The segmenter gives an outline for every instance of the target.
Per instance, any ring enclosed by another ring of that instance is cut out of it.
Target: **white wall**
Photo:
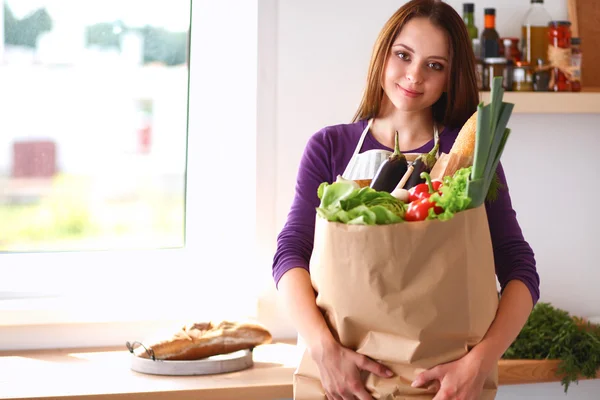
[[[526,237],[535,251],[541,280],[541,299],[581,316],[600,315],[600,274],[595,255],[595,242],[599,232],[594,200],[600,192],[594,184],[600,171],[600,161],[595,156],[600,140],[596,127],[600,125],[600,109],[597,115],[548,115],[514,114],[509,124],[514,132],[502,158],[512,192],[513,202]],[[273,120],[276,155],[276,198],[275,235],[284,223],[292,199],[298,163],[305,144],[310,136],[323,126],[350,121],[361,96],[372,46],[379,30],[387,19],[403,2],[395,0],[368,1],[364,0],[279,0],[277,4],[276,105]],[[476,1],[476,24],[482,29],[484,7],[497,7],[497,28],[501,36],[518,36],[522,19],[530,3],[525,0]],[[546,7],[554,19],[567,19],[566,0],[546,0]],[[518,397],[525,390],[516,387],[502,389],[503,395]],[[537,390],[547,391],[562,396],[561,388],[541,385]],[[447,1],[461,13],[462,1]],[[580,390],[588,390],[589,386],[581,387],[577,398],[586,398]],[[276,249],[274,237],[270,251]],[[574,388],[571,398],[578,394]]]

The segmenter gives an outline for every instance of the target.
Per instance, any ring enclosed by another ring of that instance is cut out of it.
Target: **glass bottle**
[[[544,7],[544,0],[531,0],[531,4],[529,9],[525,15],[522,26],[522,36],[521,40],[523,61],[533,64],[537,63],[537,59],[542,59],[545,64],[548,61],[547,54],[548,43],[547,38],[548,24],[552,19],[549,13]]]
[[[499,35],[495,28],[495,16],[496,12],[495,8],[485,8],[484,11],[484,29],[482,33],[480,41],[481,49],[481,57],[482,59],[499,56]]]
[[[480,47],[480,38],[476,38],[472,40],[473,49],[475,56],[475,61],[476,61],[475,65],[476,69],[477,83],[478,90],[484,90],[484,84],[485,74],[484,65],[483,61],[480,56],[481,52]]]
[[[572,70],[571,89],[574,92],[580,92],[582,87],[581,82],[581,72],[582,60],[581,43],[581,39],[577,37],[573,37],[571,40],[571,66]]]
[[[514,58],[514,54],[512,49],[513,41],[509,38],[505,38],[503,41],[504,50],[503,53],[506,60],[506,64],[503,75],[504,83],[503,85],[506,91],[512,91],[513,83],[513,73],[516,60]]]
[[[478,38],[476,38],[472,40],[472,44],[473,50],[475,54],[475,57],[479,59],[481,55],[481,48],[480,39]]]
[[[463,3],[463,19],[470,37],[471,41],[478,38],[478,29],[475,24],[474,19],[474,11],[475,7],[474,3]]]

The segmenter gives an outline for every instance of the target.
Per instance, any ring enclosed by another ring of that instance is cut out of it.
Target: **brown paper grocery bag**
[[[478,208],[457,213],[450,221],[425,221],[376,226],[347,225],[329,222],[317,217],[313,255],[310,263],[312,284],[317,293],[317,303],[334,335],[341,344],[384,364],[395,372],[395,377],[384,379],[365,372],[365,385],[375,399],[397,400],[402,399],[432,399],[434,395],[431,390],[409,387],[419,373],[434,366],[461,358],[482,339],[494,319],[498,303],[492,247],[485,207]],[[294,400],[326,400],[320,381],[318,368],[305,350],[294,376]],[[481,400],[495,399],[497,388],[497,369],[486,380]]]

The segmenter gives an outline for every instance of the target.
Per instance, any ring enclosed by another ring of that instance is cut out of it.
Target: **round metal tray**
[[[131,369],[137,372],[148,374],[159,375],[182,376],[219,374],[247,369],[253,367],[253,355],[251,350],[242,350],[236,352],[227,354],[214,356],[199,360],[183,360],[179,361],[157,360],[147,359],[132,355]]]

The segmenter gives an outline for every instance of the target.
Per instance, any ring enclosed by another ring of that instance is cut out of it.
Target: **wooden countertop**
[[[279,399],[292,397],[292,374],[297,363],[295,356],[298,352],[295,344],[277,343],[258,347],[254,351],[254,367],[243,371],[225,374],[196,377],[155,376],[138,373],[130,369],[130,353],[125,349],[98,349],[37,351],[0,353],[0,399],[80,399],[127,400],[136,399],[153,400],[224,399],[237,400]]]
[[[255,365],[252,369],[226,374],[198,377],[174,377],[145,375],[130,370],[130,353],[123,349],[96,349],[8,352],[0,352],[0,399],[83,399],[130,400],[134,399],[155,400],[171,399],[176,400],[200,399],[257,400],[292,398],[292,376],[300,355],[298,348],[292,343],[277,343],[256,348],[254,352]],[[516,384],[559,381],[555,373],[558,363],[554,361],[502,360],[499,364],[499,384]]]

